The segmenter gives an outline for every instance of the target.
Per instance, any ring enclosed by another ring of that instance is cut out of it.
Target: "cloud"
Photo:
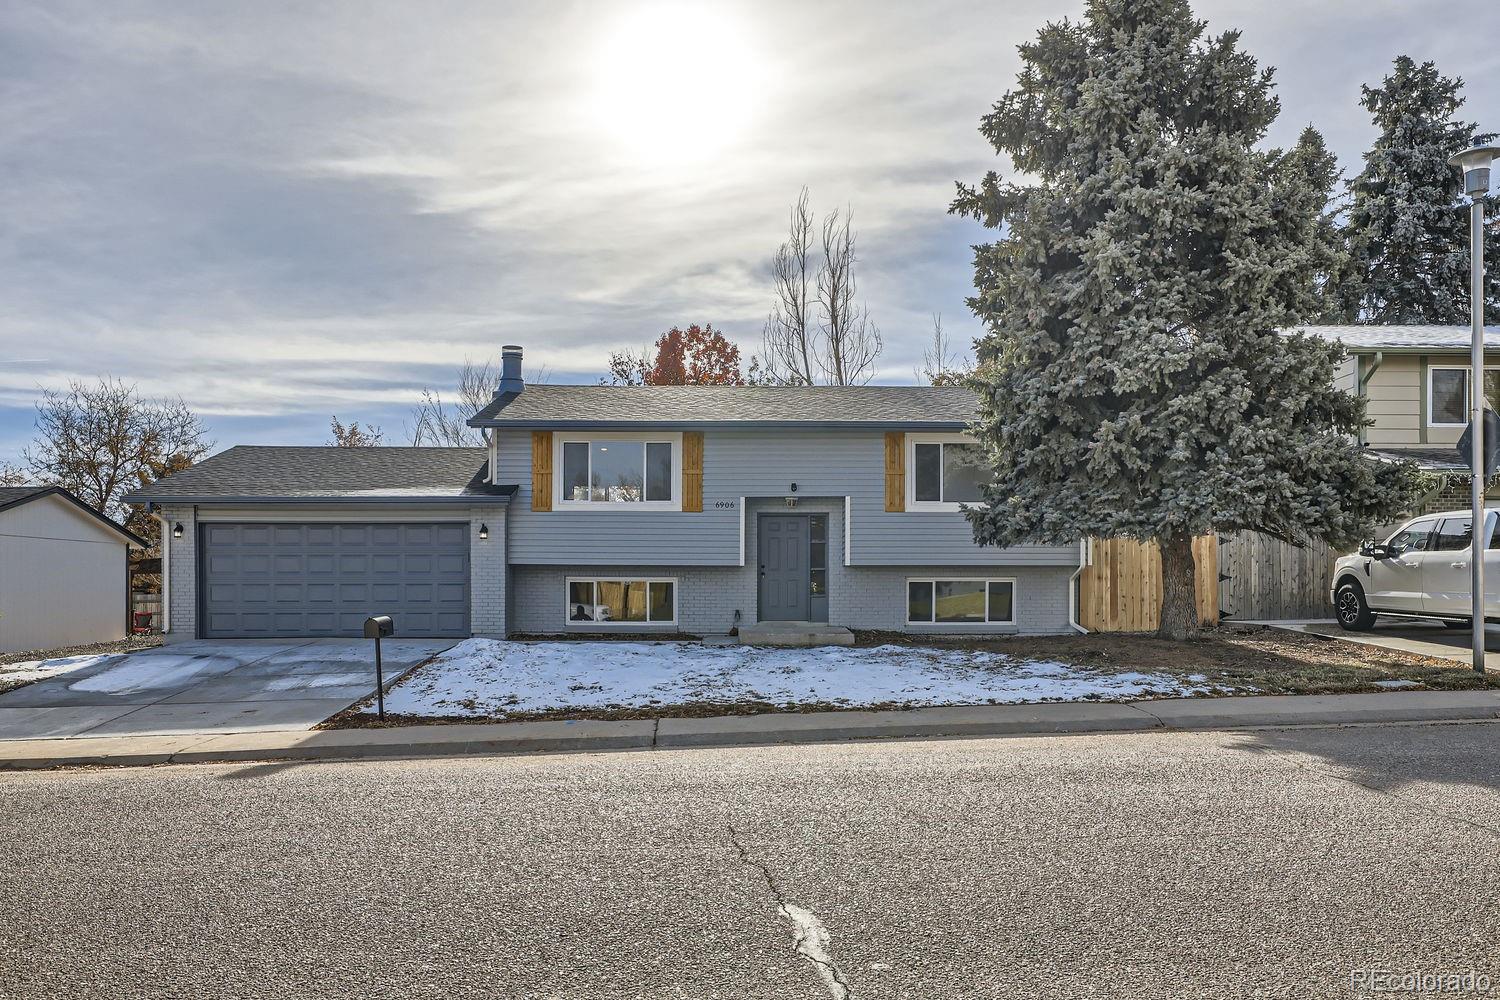
[[[971,180],[996,163],[975,126],[1020,68],[1014,47],[1077,4],[727,2],[713,7],[760,63],[746,125],[708,156],[642,156],[600,125],[600,90],[613,84],[600,57],[614,24],[633,9],[619,3],[369,3],[197,5],[129,1],[105,6],[51,0],[0,7],[0,360],[47,358],[44,364],[0,365],[0,457],[24,436],[36,388],[106,373],[136,381],[146,393],[180,395],[208,416],[220,441],[322,441],[329,413],[393,425],[424,384],[443,384],[459,363],[517,341],[561,378],[593,380],[612,349],[643,344],[672,323],[712,321],[752,348],[768,305],[766,259],[783,234],[787,205],[807,183],[819,211],[852,205],[860,235],[862,289],[888,341],[880,377],[907,380],[936,312],[959,341],[979,332],[963,305],[976,226],[945,215],[954,180]],[[1468,0],[1436,17],[1399,0],[1342,0],[1292,7],[1226,0],[1198,5],[1213,30],[1242,26],[1248,49],[1277,69],[1284,114],[1273,139],[1284,144],[1312,120],[1351,170],[1371,131],[1356,96],[1402,50],[1468,78],[1471,114],[1495,105],[1492,7]],[[687,46],[670,56],[669,75],[687,89],[713,83],[716,53]]]

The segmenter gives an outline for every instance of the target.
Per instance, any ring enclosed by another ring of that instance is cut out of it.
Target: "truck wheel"
[[[1357,583],[1350,581],[1340,585],[1336,592],[1335,603],[1338,622],[1343,629],[1349,631],[1369,631],[1374,625],[1375,615],[1369,607],[1362,589]]]

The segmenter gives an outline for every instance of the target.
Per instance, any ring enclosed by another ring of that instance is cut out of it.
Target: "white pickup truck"
[[[1330,595],[1340,627],[1353,631],[1369,631],[1378,616],[1439,619],[1452,628],[1467,628],[1471,616],[1470,571],[1471,512],[1466,510],[1424,515],[1408,522],[1383,542],[1365,542],[1358,553],[1341,557],[1335,564]],[[1500,517],[1494,509],[1486,511],[1482,537],[1486,538],[1485,567],[1485,620],[1500,620],[1500,543],[1496,530]]]

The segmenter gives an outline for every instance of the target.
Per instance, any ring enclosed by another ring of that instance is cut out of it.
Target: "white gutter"
[[[1091,563],[1091,551],[1092,547],[1088,539],[1082,539],[1080,543],[1080,556],[1078,568],[1070,575],[1068,588],[1069,602],[1069,626],[1080,634],[1089,634],[1089,630],[1082,626],[1078,621],[1079,587],[1079,580],[1083,571]]]

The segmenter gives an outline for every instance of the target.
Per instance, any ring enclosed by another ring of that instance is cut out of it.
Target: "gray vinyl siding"
[[[756,577],[754,567],[654,566],[512,566],[509,571],[512,597],[509,603],[511,632],[533,634],[619,634],[679,631],[697,635],[724,634],[736,623],[735,612],[740,611],[740,625],[756,621]],[[1011,564],[980,568],[945,566],[883,567],[848,567],[830,576],[830,623],[857,629],[936,634],[1068,634],[1070,567],[1042,567]],[[1015,578],[1016,618],[1015,625],[906,625],[907,578],[958,578],[979,576]],[[678,622],[674,627],[657,624],[604,625],[566,622],[566,580],[570,577],[675,578]]]
[[[884,507],[884,439],[880,430],[787,431],[746,429],[704,431],[704,511],[696,512],[609,510],[531,511],[530,433],[500,430],[496,433],[497,482],[520,486],[510,508],[508,554],[511,565],[616,565],[730,566],[740,563],[741,498],[782,498],[795,482],[799,498],[848,498],[853,512],[849,552],[851,566],[897,566],[1078,565],[1078,546],[1022,546],[1001,550],[975,546],[967,520],[958,512],[885,512]],[[832,540],[831,562],[843,561],[843,528]],[[733,502],[733,508],[714,508],[719,501]]]

